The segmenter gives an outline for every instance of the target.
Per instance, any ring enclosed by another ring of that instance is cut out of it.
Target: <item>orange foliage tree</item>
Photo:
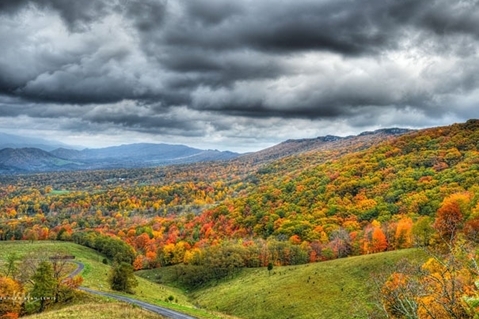
[[[412,247],[412,230],[413,222],[411,218],[405,217],[401,219],[400,219],[397,225],[395,233],[395,248],[398,249],[408,248]]]
[[[445,199],[440,207],[437,212],[435,221],[433,226],[436,230],[438,235],[443,242],[447,243],[451,243],[455,240],[458,233],[462,228],[463,220],[463,215],[460,208],[459,204],[455,201]]]

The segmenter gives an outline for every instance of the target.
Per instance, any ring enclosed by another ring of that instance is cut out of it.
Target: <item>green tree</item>
[[[33,287],[30,293],[31,296],[34,300],[35,305],[33,310],[41,312],[50,304],[54,302],[56,291],[57,283],[54,276],[54,272],[51,263],[46,261],[42,261],[37,268],[33,276],[32,275],[32,280],[34,283]]]
[[[433,222],[431,218],[427,216],[423,216],[414,224],[412,228],[412,232],[416,246],[423,247],[429,246],[432,237],[434,233]]]
[[[134,275],[133,268],[130,264],[123,262],[122,263],[118,263],[113,266],[110,273],[109,280],[110,285],[111,289],[118,291],[122,291],[130,293],[134,293],[133,289],[138,285],[138,283]]]
[[[17,261],[21,260],[20,259],[15,252],[8,255],[7,256],[6,261],[3,267],[4,268],[3,270],[4,274],[6,277],[10,277],[14,279],[16,278],[18,271]]]

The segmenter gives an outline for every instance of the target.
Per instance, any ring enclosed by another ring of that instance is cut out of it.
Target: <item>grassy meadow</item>
[[[202,307],[247,319],[318,318],[338,319],[349,318],[367,318],[367,311],[374,309],[370,302],[374,290],[370,283],[371,274],[379,273],[388,269],[395,263],[404,258],[420,260],[426,260],[424,251],[413,249],[339,259],[330,261],[297,266],[276,267],[269,273],[266,268],[246,269],[232,279],[222,281],[207,287],[190,292],[191,301]],[[166,284],[175,284],[172,282],[168,283],[168,279],[173,278],[171,266],[154,270],[140,272],[141,276],[159,279]]]

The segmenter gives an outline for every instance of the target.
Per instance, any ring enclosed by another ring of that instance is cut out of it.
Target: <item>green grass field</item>
[[[48,195],[64,195],[70,193],[70,191],[68,190],[51,190],[49,194],[48,192]]]
[[[424,251],[411,249],[354,257],[298,266],[275,267],[269,275],[267,268],[245,269],[233,279],[223,281],[209,287],[190,292],[192,302],[206,308],[247,319],[314,318],[342,319],[347,318],[366,318],[367,309],[373,309],[369,303],[373,292],[370,282],[371,274],[380,272],[387,269],[403,258],[413,259],[421,261],[427,259]],[[155,270],[141,272],[141,276],[148,276],[152,278],[161,278],[162,282],[167,284],[173,270],[166,267]]]
[[[15,252],[17,256],[22,257],[32,253],[36,253],[45,256],[57,254],[74,255],[76,261],[82,262],[85,266],[84,271],[80,274],[84,279],[83,286],[102,291],[113,292],[109,287],[107,280],[110,268],[110,266],[102,263],[104,256],[89,248],[68,242],[54,241],[5,241],[0,243],[0,267],[3,260],[10,254]],[[135,289],[135,294],[133,297],[141,300],[187,313],[195,317],[209,319],[228,318],[221,314],[196,308],[188,299],[181,290],[163,285],[160,285],[141,277],[137,277],[139,285]],[[174,296],[174,302],[170,302],[164,301],[170,296]],[[127,294],[122,295],[131,296]]]

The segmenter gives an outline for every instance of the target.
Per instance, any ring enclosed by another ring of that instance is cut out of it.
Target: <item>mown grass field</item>
[[[81,274],[84,280],[82,286],[97,290],[118,293],[111,290],[107,281],[110,268],[110,266],[102,263],[104,257],[92,249],[69,242],[53,241],[0,241],[0,267],[3,260],[10,254],[15,252],[17,256],[21,257],[31,254],[37,254],[40,256],[47,256],[57,254],[74,255],[76,260],[82,263],[86,266]],[[184,312],[199,318],[211,319],[226,318],[226,316],[210,311],[205,311],[201,309],[197,309],[179,289],[157,284],[141,277],[137,277],[139,285],[135,289],[135,295],[122,294],[132,297],[161,306]],[[170,296],[174,296],[174,302],[170,302],[164,301]]]
[[[323,318],[327,319],[362,318],[367,318],[367,311],[374,309],[370,303],[374,289],[371,284],[371,275],[379,273],[388,269],[399,260],[406,258],[422,261],[427,258],[423,251],[415,249],[409,249],[384,253],[353,257],[299,266],[275,267],[269,274],[266,268],[246,269],[232,279],[225,280],[209,287],[190,292],[191,301],[203,307],[247,319],[279,319],[283,318],[314,319]],[[166,268],[149,271],[143,271],[140,275],[152,278],[160,278],[166,284],[173,270]]]

